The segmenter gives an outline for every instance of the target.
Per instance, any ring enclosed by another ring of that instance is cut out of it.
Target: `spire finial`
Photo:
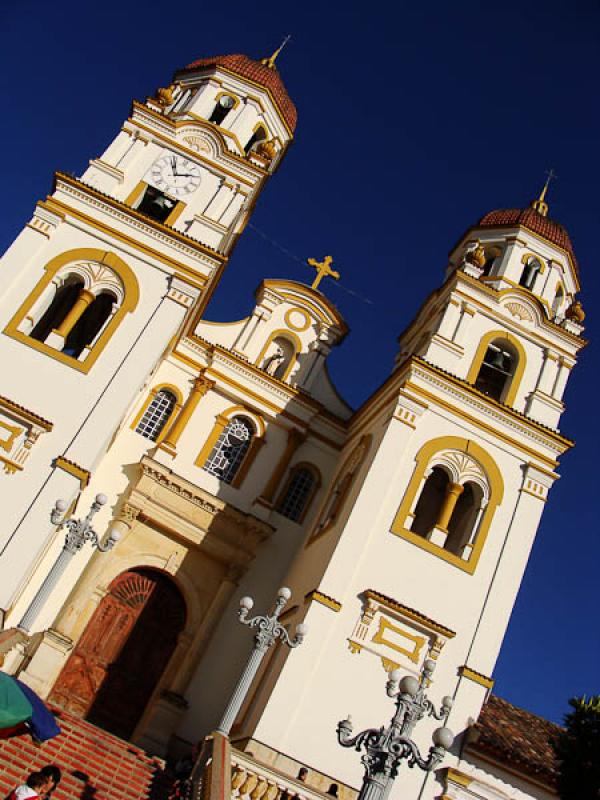
[[[543,188],[538,199],[532,202],[532,207],[543,216],[547,216],[548,210],[548,206],[545,201],[545,197],[551,180],[558,177],[555,172],[551,169],[545,173],[547,177]]]
[[[283,49],[289,41],[291,39],[291,35],[287,35],[282,42],[282,43],[273,53],[270,57],[263,58],[260,63],[266,66],[271,69],[273,69],[275,65],[275,61]]]

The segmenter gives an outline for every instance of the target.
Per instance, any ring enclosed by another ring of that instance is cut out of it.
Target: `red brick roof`
[[[469,749],[489,755],[516,771],[521,772],[551,786],[555,786],[558,766],[551,742],[563,730],[560,726],[523,709],[517,707],[492,694],[483,709],[473,730],[474,735],[469,744]]]
[[[243,54],[231,54],[229,55],[220,55],[196,60],[186,66],[183,71],[221,66],[242,77],[252,81],[266,88],[270,91],[277,106],[287,124],[293,133],[297,123],[297,110],[289,96],[276,67],[270,67]]]
[[[562,225],[546,216],[544,216],[532,207],[522,209],[500,209],[489,212],[479,220],[478,227],[513,226],[522,226],[539,235],[548,241],[560,247],[569,253],[577,270],[578,268],[573,246],[568,233]]]

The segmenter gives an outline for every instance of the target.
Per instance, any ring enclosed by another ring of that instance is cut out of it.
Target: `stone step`
[[[38,747],[28,734],[0,741],[0,798],[5,798],[15,786],[25,782],[28,774],[48,764],[56,764],[63,771],[63,778],[58,788],[53,794],[53,800],[166,800],[173,781],[161,759],[148,755],[144,750],[60,709],[54,709],[62,734]]]

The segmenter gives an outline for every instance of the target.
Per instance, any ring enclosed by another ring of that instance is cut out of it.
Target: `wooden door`
[[[185,624],[185,606],[179,590],[169,578],[157,571],[140,568],[123,573],[114,581],[92,617],[52,690],[50,701],[124,738],[131,736],[176,646],[178,637]]]

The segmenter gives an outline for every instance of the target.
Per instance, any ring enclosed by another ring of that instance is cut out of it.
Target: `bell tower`
[[[350,419],[345,443],[315,519],[285,583],[304,601],[285,623],[307,622],[310,633],[302,647],[268,666],[265,680],[245,709],[238,736],[250,739],[249,749],[265,763],[277,763],[277,751],[354,787],[361,784],[360,760],[350,758],[335,742],[336,725],[350,710],[358,729],[387,721],[390,709],[384,693],[385,673],[397,668],[417,677],[427,657],[437,663],[428,694],[434,703],[450,694],[454,704],[447,723],[458,738],[443,766],[459,770],[462,737],[476,718],[494,682],[492,673],[543,511],[546,507],[561,455],[574,444],[558,428],[567,378],[584,343],[577,260],[567,231],[549,217],[544,193],[528,208],[491,211],[467,231],[452,249],[443,285],[429,296],[400,338],[400,350],[393,373]],[[439,798],[445,789],[434,776],[407,769],[402,777],[406,797]],[[414,734],[422,753],[430,746],[434,720]]]
[[[37,203],[33,216],[1,260],[2,290],[0,297],[0,358],[3,368],[0,386],[0,481],[7,483],[3,530],[0,534],[0,609],[10,605],[20,576],[27,575],[50,532],[47,513],[58,496],[71,501],[86,484],[141,387],[182,333],[188,331],[207,303],[268,178],[275,172],[293,138],[297,113],[275,66],[276,53],[260,61],[241,54],[201,58],[176,72],[171,83],[143,102],[133,101],[131,113],[108,148],[79,177],[57,172],[52,193]]]

